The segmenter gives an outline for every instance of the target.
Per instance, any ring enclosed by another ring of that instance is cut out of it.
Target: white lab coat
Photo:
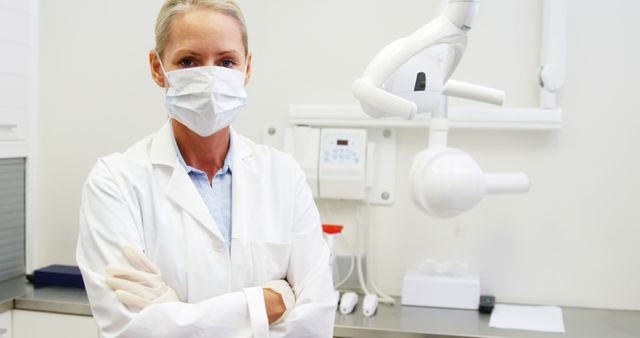
[[[185,170],[180,164],[175,151],[171,126],[168,121],[161,130],[139,142],[122,154],[118,153],[100,159],[87,179],[82,197],[77,262],[82,272],[93,313],[104,338],[121,337],[332,337],[336,303],[332,286],[328,249],[322,238],[319,215],[302,172],[292,157],[234,134],[234,153],[232,175],[232,250],[230,254],[210,213]],[[117,301],[114,292],[105,285],[105,266],[110,265],[128,266],[121,249],[126,242],[139,246],[158,267],[165,282],[174,289],[182,302],[152,305],[139,313],[132,312]],[[269,328],[261,286],[266,281],[285,278],[290,282],[296,296],[296,305],[283,322]]]

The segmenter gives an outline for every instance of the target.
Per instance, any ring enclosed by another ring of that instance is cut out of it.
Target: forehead
[[[232,17],[228,15],[211,9],[202,8],[190,10],[175,16],[171,22],[169,38],[167,42],[166,49],[169,53],[181,49],[195,49],[202,52],[209,52],[214,53],[224,50],[232,50],[242,53],[244,48],[240,24]]]

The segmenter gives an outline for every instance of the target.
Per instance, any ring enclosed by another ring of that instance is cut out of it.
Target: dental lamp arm
[[[369,78],[374,85],[380,86],[396,71],[408,60],[422,51],[438,44],[449,44],[456,48],[454,60],[448,67],[450,71],[449,74],[455,69],[461,57],[466,45],[466,33],[453,25],[445,16],[441,16],[432,21],[408,37],[395,41],[380,52],[371,62],[365,71],[364,77]]]
[[[417,112],[417,105],[413,102],[388,92],[372,84],[370,79],[366,78],[362,78],[355,81],[352,88],[355,96],[362,102],[371,107],[367,110],[371,116],[375,112],[380,112],[379,116],[372,116],[378,118],[388,116],[383,112],[394,112],[394,115],[410,120],[414,118]]]
[[[355,96],[364,105],[368,106],[367,113],[373,117],[378,118],[390,116],[395,116],[410,120],[414,119],[418,111],[417,105],[413,102],[384,90],[374,85],[370,79],[365,77],[359,79],[354,82],[352,89]],[[505,98],[505,92],[500,90],[451,79],[446,84],[442,95],[472,100],[497,105],[503,105]]]
[[[453,25],[460,29],[465,31],[471,29],[475,22],[479,8],[479,0],[449,0],[445,15]]]
[[[485,189],[485,194],[504,194],[525,193],[529,191],[530,185],[528,176],[524,173],[484,173]]]
[[[454,58],[447,67],[447,79],[453,71],[459,62],[466,45],[466,32],[472,25],[475,20],[479,6],[476,0],[449,0],[449,6],[444,14],[438,17],[408,37],[395,41],[380,52],[371,62],[365,71],[364,77],[370,79],[373,85],[379,87],[405,62],[420,52],[438,44],[448,44],[455,48]]]
[[[467,99],[497,105],[503,105],[505,98],[505,92],[503,91],[487,87],[450,79],[446,84],[443,95]]]
[[[375,58],[365,72],[365,76],[370,75],[374,83],[380,84],[390,76],[406,61],[420,52],[433,46],[442,43],[451,44],[455,49],[455,55],[453,61],[447,66],[446,77],[448,78],[457,66],[460,60],[466,46],[466,33],[474,24],[479,8],[478,0],[449,0],[447,9],[444,14],[438,17],[417,31],[407,38],[403,39],[402,47],[396,53],[392,53],[391,58],[380,58],[381,64],[377,63]],[[379,56],[386,53],[382,52]]]
[[[439,70],[429,74],[430,81],[427,85],[432,95],[441,95],[443,88],[439,87],[447,81],[457,66],[465,50],[467,38],[466,33],[473,25],[477,14],[479,5],[477,0],[449,0],[445,12],[411,35],[394,41],[377,54],[367,67],[362,78],[354,82],[353,87],[354,96],[360,101],[364,111],[369,115],[375,118],[391,116],[396,116],[412,120],[416,114],[431,111],[426,107],[419,107],[417,103],[398,95],[385,87],[385,83],[402,67],[411,59],[424,52],[431,53],[432,48],[437,55],[438,46],[446,46],[449,53],[441,54],[433,57],[438,58]],[[452,96],[456,96],[490,102],[497,102],[499,95],[483,87],[471,85],[464,85],[459,82],[452,82],[448,89]]]

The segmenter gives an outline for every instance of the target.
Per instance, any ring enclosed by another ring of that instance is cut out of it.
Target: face
[[[246,54],[242,40],[242,32],[240,26],[236,20],[230,16],[208,9],[196,9],[176,16],[173,20],[170,27],[170,34],[163,55],[162,62],[167,72],[174,70],[195,67],[214,66],[230,68],[243,72],[247,69],[245,85],[249,82],[251,55]],[[152,50],[149,55],[153,80],[160,86],[167,89],[168,85],[154,51]]]

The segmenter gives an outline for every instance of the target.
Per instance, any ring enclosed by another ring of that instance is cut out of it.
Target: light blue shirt
[[[232,200],[232,177],[233,139],[233,133],[230,133],[230,137],[229,148],[223,166],[215,175],[210,185],[206,173],[196,168],[187,165],[183,158],[174,137],[174,145],[180,162],[183,166],[194,184],[217,225],[230,252],[231,248],[231,242],[232,224],[231,220]]]

